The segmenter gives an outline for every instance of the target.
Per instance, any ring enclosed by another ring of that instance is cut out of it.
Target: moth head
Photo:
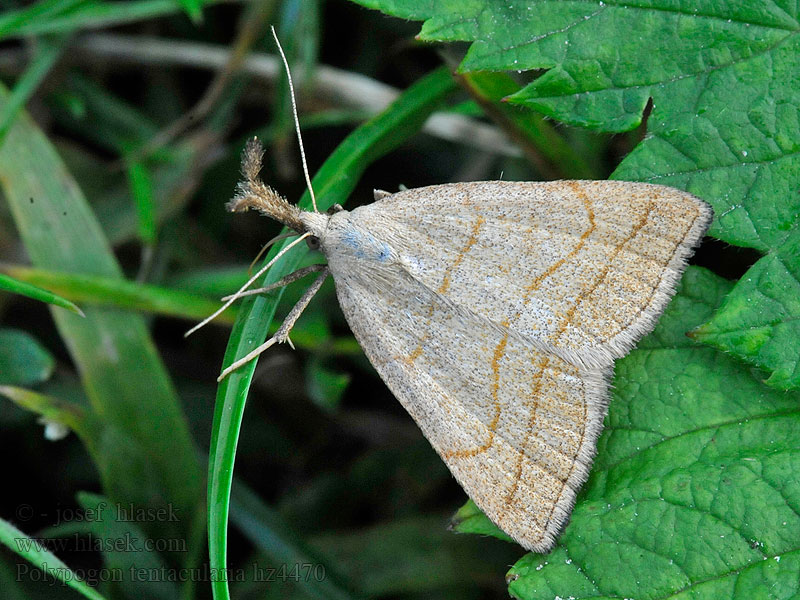
[[[315,250],[320,248],[322,239],[328,226],[330,214],[306,211],[301,211],[299,217],[302,225],[299,231],[303,233],[307,232],[311,234],[307,239],[307,244],[310,248]]]

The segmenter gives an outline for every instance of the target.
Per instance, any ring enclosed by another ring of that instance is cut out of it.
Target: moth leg
[[[300,279],[313,272],[320,272],[327,267],[322,264],[315,264],[297,270],[280,279],[279,281],[264,287],[245,291],[223,297],[221,300],[226,301],[230,299],[236,299],[247,296],[258,294],[265,293],[274,289],[280,288]]]
[[[324,266],[318,278],[309,287],[290,312],[276,333],[267,341],[259,346],[242,358],[236,361],[222,371],[217,380],[220,381],[233,371],[248,363],[270,347],[276,343],[282,343],[287,342],[294,348],[288,336],[289,332],[309,303],[311,299],[319,290],[330,272],[328,267]]]
[[[236,297],[250,286],[270,268],[276,261],[293,247],[311,235],[308,231],[295,240],[288,244],[254,275],[234,294],[234,298],[225,302],[221,308],[186,332],[183,337],[187,337],[204,326],[220,314],[233,303]]]

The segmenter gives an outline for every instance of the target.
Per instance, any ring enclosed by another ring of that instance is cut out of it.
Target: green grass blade
[[[60,56],[66,45],[67,36],[55,36],[51,38],[45,37],[39,38],[36,52],[31,62],[17,82],[11,94],[0,110],[0,142],[3,139],[18,113],[33,94]]]
[[[241,276],[246,273],[243,267],[234,275],[223,273],[218,281],[209,276],[202,294],[180,289],[180,281],[176,282],[177,288],[136,283],[125,279],[75,273],[65,273],[16,265],[0,264],[0,290],[5,278],[22,285],[46,287],[66,298],[61,300],[71,305],[70,300],[86,305],[105,306],[199,321],[216,311],[222,303],[205,297],[205,293],[222,296],[233,292],[245,281]],[[343,337],[329,340],[328,349],[338,355],[346,354],[351,355],[361,353],[353,337]],[[311,349],[319,347],[320,342],[300,324],[293,332],[292,342],[299,348]],[[239,312],[239,306],[233,305],[213,321],[217,325],[232,325]],[[270,328],[270,333],[278,329],[275,325]],[[56,295],[43,289],[46,295]]]
[[[153,183],[147,166],[140,160],[126,161],[126,169],[129,183],[136,208],[139,238],[145,245],[154,245],[157,235],[155,209],[153,195]]]
[[[63,582],[74,589],[87,599],[94,600],[105,600],[104,596],[99,593],[78,577],[76,573],[72,570],[55,555],[40,545],[34,540],[5,520],[0,519],[0,541],[16,554],[27,560],[53,577]]]
[[[115,500],[130,502],[145,507],[171,503],[182,516],[176,524],[149,524],[151,534],[192,538],[196,520],[195,515],[202,504],[202,476],[193,443],[175,391],[141,317],[118,309],[86,306],[85,319],[64,311],[51,310],[52,316],[78,370],[93,411],[113,435],[105,440],[106,445],[97,455],[102,461],[98,466],[106,493]],[[122,273],[97,221],[79,188],[46,138],[25,114],[20,114],[0,147],[0,183],[20,236],[33,265],[59,271],[122,279]],[[0,105],[6,101],[7,93],[0,89]],[[143,479],[142,472],[151,475]]]
[[[256,494],[237,483],[233,491],[231,501],[231,518],[241,532],[260,550],[269,556],[276,564],[287,565],[286,569],[323,566],[326,577],[308,577],[303,579],[305,592],[310,597],[330,600],[351,598],[352,594],[336,582],[336,576],[330,572],[333,565],[324,563],[318,555],[305,546],[289,528],[280,516],[263,503]]]
[[[77,495],[78,502],[86,513],[96,518],[87,519],[86,526],[95,539],[103,542],[101,552],[103,556],[105,568],[111,573],[124,573],[137,572],[140,576],[120,582],[119,586],[126,598],[146,598],[150,600],[176,600],[179,596],[177,582],[167,577],[150,577],[141,575],[153,573],[157,574],[170,572],[161,555],[150,548],[140,546],[139,541],[144,540],[146,536],[137,523],[126,518],[127,515],[120,514],[119,507],[104,496],[80,491]],[[132,539],[137,546],[135,553],[118,544],[117,540]]]
[[[88,0],[41,0],[22,10],[10,12],[0,16],[0,39],[11,36],[20,28],[26,24],[46,21],[73,8],[85,3]]]
[[[11,38],[61,32],[71,32],[83,29],[95,29],[125,24],[177,13],[182,10],[182,6],[174,0],[139,0],[135,1],[107,2],[76,2],[70,10],[60,10],[46,13],[47,18],[29,19],[25,10],[10,12],[0,17],[0,33],[5,33],[4,37]],[[222,3],[227,0],[202,0],[203,6]]]
[[[177,0],[185,12],[195,24],[199,24],[202,20],[202,16],[203,0]]]
[[[0,385],[0,393],[21,408],[40,415],[50,422],[59,424],[70,429],[80,436],[91,452],[97,448],[96,442],[98,438],[97,425],[90,414],[81,407],[76,404],[20,387],[8,385]]]
[[[0,273],[0,290],[6,291],[22,295],[43,302],[64,308],[77,315],[84,316],[80,308],[72,302],[50,291],[37,286],[2,273]]]
[[[325,210],[335,203],[343,204],[368,164],[397,146],[418,131],[429,116],[455,87],[448,70],[443,68],[435,71],[410,88],[382,113],[360,127],[344,141],[324,164],[313,180],[320,210]],[[209,514],[209,554],[212,569],[224,569],[227,562],[227,526],[231,486],[235,454],[245,403],[255,365],[255,360],[224,380],[218,387],[210,453],[208,498]],[[224,364],[228,365],[264,340],[280,295],[267,297],[249,298],[244,302],[227,347]],[[293,270],[303,253],[299,251],[287,253],[267,274],[264,283],[271,283]],[[214,581],[211,586],[216,600],[229,599],[227,581]],[[306,209],[310,206],[310,195],[306,192],[299,204]],[[276,245],[265,259],[269,260],[285,245]]]
[[[69,273],[11,265],[0,265],[1,270],[29,284],[45,286],[72,300],[87,305],[108,306],[183,318],[194,320],[201,320],[218,309],[222,303],[196,294],[175,289],[133,282],[125,279],[78,273]],[[221,314],[215,322],[227,324],[232,324],[238,308],[234,306],[228,312]],[[0,277],[7,277],[1,273]]]

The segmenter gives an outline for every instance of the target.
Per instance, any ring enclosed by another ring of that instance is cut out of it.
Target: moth
[[[389,194],[377,191],[375,203],[330,214],[300,211],[257,180],[261,149],[251,143],[244,155],[245,180],[228,209],[236,212],[254,208],[307,237],[308,245],[323,252],[328,262],[298,305],[304,307],[329,274],[333,276],[339,304],[354,334],[376,371],[421,429],[466,492],[492,521],[529,551],[548,552],[570,513],[577,493],[588,476],[608,402],[608,387],[614,360],[623,356],[653,327],[669,301],[689,257],[710,224],[711,210],[702,200],[672,188],[641,183],[609,181],[489,182],[447,184]],[[270,342],[285,342],[297,314],[291,315]]]
[[[328,213],[299,210],[259,180],[262,149],[253,139],[243,151],[243,179],[227,209],[236,212],[254,209],[292,229],[299,237],[283,250],[303,241],[323,252],[328,264],[303,269],[266,288],[235,294],[260,293],[317,271],[319,275],[272,338],[224,370],[221,379],[275,343],[286,342],[291,327],[328,275],[333,275],[339,304],[358,342],[384,382],[409,413],[469,496],[494,523],[526,549],[547,553],[568,519],[578,492],[588,476],[607,408],[614,361],[628,353],[640,338],[652,330],[675,290],[687,261],[712,221],[712,209],[703,201],[680,190],[652,184],[619,181],[485,182],[446,184],[391,193],[376,191],[374,203],[348,211],[339,207]]]

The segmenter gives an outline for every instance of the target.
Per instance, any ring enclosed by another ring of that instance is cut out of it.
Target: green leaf
[[[647,104],[653,101],[645,138],[611,175],[614,179],[653,182],[686,190],[708,201],[717,213],[709,234],[731,244],[753,248],[774,256],[744,277],[761,284],[737,286],[727,306],[738,313],[720,315],[701,339],[771,372],[767,384],[786,390],[800,385],[800,344],[795,323],[800,322],[800,307],[789,299],[797,284],[800,256],[785,249],[798,247],[793,239],[800,224],[800,126],[796,107],[800,105],[800,44],[798,15],[793,6],[767,1],[678,3],[660,0],[634,5],[602,1],[561,2],[548,0],[508,3],[497,0],[421,3],[410,0],[355,0],[359,3],[407,19],[425,20],[419,37],[425,40],[473,42],[460,68],[462,72],[478,70],[548,70],[526,87],[506,99],[564,122],[610,132],[628,131],[641,123]]]
[[[354,131],[326,161],[313,180],[320,211],[336,203],[344,204],[362,172],[368,164],[397,146],[418,130],[455,86],[447,69],[438,69],[410,88],[383,112]],[[246,398],[257,361],[253,361],[222,381],[218,388],[209,461],[209,488],[208,495],[209,517],[209,551],[211,568],[225,569],[227,557],[227,520],[234,459]],[[228,365],[264,341],[282,291],[275,294],[245,299],[230,338],[223,364]],[[262,283],[267,286],[294,270],[305,250],[296,247],[270,269]],[[218,581],[211,584],[215,599],[229,599],[227,582]],[[285,247],[285,243],[274,245],[265,260],[269,260]],[[306,210],[310,207],[310,197],[307,192],[298,204]]]
[[[40,415],[45,419],[47,424],[56,424],[60,426],[69,428],[81,437],[90,453],[95,454],[100,436],[101,425],[92,414],[76,404],[33,391],[18,387],[5,385],[0,385],[0,393],[20,407]]]
[[[0,273],[0,290],[4,290],[10,292],[26,296],[30,298],[64,308],[78,315],[83,316],[81,309],[73,303],[57,295],[52,292],[32,284],[10,276],[4,273]]]
[[[51,310],[52,316],[78,370],[93,411],[105,425],[104,431],[115,434],[95,455],[106,493],[115,500],[156,507],[170,502],[182,516],[178,524],[158,524],[159,529],[173,529],[174,534],[192,539],[197,525],[195,515],[200,511],[202,478],[194,446],[176,394],[141,317],[118,309],[102,307],[87,307],[85,319],[62,310]],[[0,183],[18,231],[33,265],[53,270],[121,279],[122,274],[95,217],[81,192],[46,138],[24,113],[15,120],[0,149]],[[7,92],[0,90],[0,105],[5,101]]]
[[[0,542],[17,554],[45,572],[52,577],[61,581],[78,592],[84,597],[90,600],[104,600],[104,596],[88,585],[72,570],[54,554],[8,522],[0,518]],[[25,565],[19,565],[17,571],[17,577],[29,577],[20,573],[24,572]]]
[[[129,0],[113,2],[107,1],[102,2],[82,0],[47,0],[27,9],[7,12],[0,16],[0,38],[13,38],[59,32],[71,32],[83,29],[93,29],[130,23],[176,13],[182,10],[182,4],[174,0]],[[203,6],[218,4],[226,0],[182,0],[186,2],[198,2]]]
[[[340,372],[327,367],[319,357],[315,357],[307,363],[305,379],[309,396],[316,405],[327,412],[335,412],[338,408],[342,397],[351,379],[349,374]]]
[[[51,70],[66,46],[67,37],[62,35],[51,38],[39,38],[35,54],[27,68],[17,81],[12,92],[0,111],[0,142],[3,139],[14,119],[27,101],[35,92],[41,82]]]
[[[138,232],[139,237],[144,244],[153,245],[156,240],[156,222],[153,195],[153,182],[148,170],[141,160],[126,160],[127,173],[134,202],[137,210]]]
[[[201,295],[219,297],[232,293],[244,284],[248,278],[247,270],[249,265],[225,265],[205,267],[191,270],[182,271],[168,278],[167,282],[170,288]]]
[[[22,280],[21,284],[35,283],[55,290],[64,296],[87,305],[107,306],[176,317],[198,321],[213,313],[221,306],[221,302],[181,289],[138,283],[115,277],[106,277],[76,273],[66,273],[5,264],[0,269]],[[327,349],[340,355],[361,353],[358,345],[351,337],[330,339],[330,334],[320,338],[318,328],[308,327],[309,323],[303,321],[293,330],[292,341],[299,348],[313,349],[325,344]],[[190,280],[177,280],[177,285],[192,288],[199,288],[204,292],[222,295],[232,293],[246,281],[246,269],[240,266],[235,273],[226,270],[216,277],[207,273],[197,274]],[[217,325],[231,325],[238,314],[238,306],[232,306],[213,321]],[[270,332],[277,331],[278,324],[271,325]],[[4,275],[0,272],[0,285]],[[72,305],[67,299],[62,301]]]
[[[22,10],[14,11],[9,11],[0,17],[0,39],[13,34],[19,28],[31,23],[45,21],[63,14],[73,9],[86,2],[86,0],[40,0],[42,1],[36,2]]]
[[[794,108],[800,101],[800,90],[795,77],[800,67],[797,14],[765,0],[743,3],[699,3],[688,10],[669,0],[657,0],[638,7],[597,1],[563,3],[546,0],[512,3],[493,1],[423,3],[407,0],[362,0],[357,3],[410,19],[426,20],[419,37],[424,40],[474,41],[461,66],[461,71],[550,69],[509,100],[533,108],[562,121],[609,131],[625,131],[638,125],[649,98],[655,103],[648,122],[648,136],[617,170],[615,178],[656,182],[690,191],[712,203],[718,215],[712,234],[731,243],[765,250],[786,238],[788,227],[797,220],[800,198],[792,192],[800,182],[799,125]]]
[[[183,9],[195,24],[199,24],[202,20],[202,16],[203,0],[176,0],[181,5]]]
[[[760,259],[736,285],[720,309],[708,322],[692,332],[693,338],[725,351],[771,372],[765,383],[780,389],[792,389],[800,386],[800,232],[795,232],[793,236],[775,252]]]
[[[725,295],[725,282],[705,270],[691,268],[675,301],[647,344],[616,363],[612,402],[592,473],[556,549],[547,556],[526,555],[509,572],[511,594],[524,599],[563,597],[585,598],[610,597],[663,598],[667,597],[750,598],[754,589],[769,590],[768,598],[791,597],[799,592],[797,573],[800,562],[800,481],[793,475],[800,467],[795,441],[800,431],[799,397],[770,390],[725,355],[677,337],[705,317]],[[718,291],[712,304],[710,290]]]
[[[55,365],[55,361],[51,353],[45,348],[32,336],[21,330],[2,328],[0,332],[0,383],[24,386],[32,385],[47,380],[52,374]]]
[[[459,533],[466,533],[480,535],[488,535],[509,542],[513,542],[512,538],[504,532],[487,518],[472,500],[470,498],[452,517],[450,523],[450,528]]]

